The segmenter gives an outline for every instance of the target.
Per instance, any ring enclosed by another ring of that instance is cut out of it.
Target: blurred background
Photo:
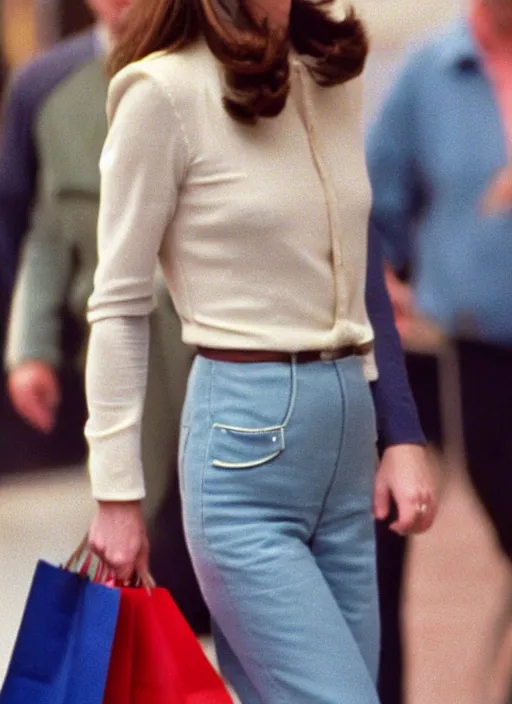
[[[489,673],[487,653],[492,636],[490,630],[510,585],[507,567],[494,545],[488,525],[465,477],[460,437],[456,363],[448,345],[427,326],[419,323],[406,342],[411,348],[427,349],[442,360],[438,392],[443,404],[442,420],[447,438],[444,458],[437,457],[443,475],[443,501],[439,521],[428,535],[415,539],[408,560],[408,573],[404,613],[407,695],[408,704],[491,704],[486,698]],[[83,464],[84,452],[80,425],[72,411],[50,437],[43,437],[20,419],[8,402],[4,373],[0,390],[0,563],[0,682],[5,672],[36,559],[43,557],[57,563],[73,549],[88,527],[91,507]],[[372,53],[367,72],[367,120],[376,112],[409,46],[447,22],[462,10],[459,0],[357,0],[369,23],[372,40]],[[93,20],[82,0],[1,0],[0,64],[2,89],[8,85],[10,73],[60,39],[87,27]],[[80,403],[79,379],[70,377],[64,390],[70,407]],[[5,333],[6,316],[0,322],[2,341]]]

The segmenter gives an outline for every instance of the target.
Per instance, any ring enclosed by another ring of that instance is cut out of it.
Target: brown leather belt
[[[319,361],[332,361],[353,356],[363,356],[370,353],[373,349],[373,341],[359,345],[350,345],[330,350],[302,351],[295,353],[291,353],[275,351],[245,350],[218,349],[202,347],[197,347],[197,353],[204,357],[217,361],[240,363],[283,362],[290,362],[294,359],[299,363],[307,363]]]

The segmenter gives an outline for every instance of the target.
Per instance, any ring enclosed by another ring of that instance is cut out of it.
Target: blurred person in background
[[[95,17],[88,4],[87,0],[33,0],[38,44],[39,46],[48,48],[69,35],[84,31],[94,23]]]
[[[84,347],[87,335],[85,315],[87,298],[91,294],[97,258],[96,238],[99,192],[99,159],[107,130],[105,106],[107,91],[105,58],[110,41],[114,40],[118,20],[127,0],[89,0],[100,22],[94,29],[63,42],[31,62],[17,74],[12,83],[5,110],[5,124],[0,157],[0,214],[4,249],[10,253],[3,271],[10,286],[16,266],[18,249],[25,240],[13,298],[6,350],[9,395],[16,410],[29,424],[44,434],[52,433],[61,414],[71,414],[76,431],[82,432],[85,419],[83,396],[71,405],[61,404],[67,372],[79,368],[83,383]],[[168,587],[196,632],[208,631],[208,615],[197,586],[183,538],[176,466],[179,419],[192,354],[180,341],[179,322],[165,287],[156,282],[158,305],[151,318],[151,358],[141,446],[148,471],[148,494],[146,505],[153,548],[153,571],[158,582]],[[66,311],[71,326],[64,323]]]
[[[8,69],[3,52],[1,45],[0,46],[0,100],[2,100],[4,88],[8,74]],[[0,130],[1,128],[1,120],[0,122]]]
[[[388,265],[387,279],[399,326],[406,337],[419,317],[433,322],[454,344],[458,359],[464,443],[468,473],[477,494],[495,530],[496,537],[506,557],[512,558],[512,109],[512,0],[472,0],[469,13],[410,56],[370,131],[367,152],[373,192],[372,226],[380,233]],[[406,543],[383,529],[378,532],[383,639],[380,679],[380,692],[383,704],[398,704],[403,701],[399,618],[401,575]],[[511,623],[512,597],[500,622],[497,653],[505,641],[503,637]],[[429,385],[411,378],[420,408]],[[434,424],[432,435],[425,425],[428,439],[438,445],[442,439]],[[405,271],[413,276],[409,282],[401,276]]]

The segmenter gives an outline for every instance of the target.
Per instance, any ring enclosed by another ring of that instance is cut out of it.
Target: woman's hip
[[[359,486],[365,476],[370,480],[364,483],[367,491],[374,471],[375,416],[370,391],[362,373],[360,360],[354,357],[336,362],[294,363],[262,363],[250,364],[213,361],[198,357],[194,363],[189,382],[182,422],[180,448],[180,471],[185,500],[201,504],[201,511],[232,512],[241,508],[246,511],[274,511],[283,517],[301,515],[314,522],[338,473],[344,476],[343,484],[350,493],[351,475]],[[343,466],[345,456],[350,466]]]

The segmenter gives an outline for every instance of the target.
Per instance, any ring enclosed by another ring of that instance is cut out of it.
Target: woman
[[[368,48],[363,27],[352,13],[337,22],[326,14],[332,3],[279,0],[248,2],[140,0],[126,16],[126,32],[112,60],[116,75],[109,96],[110,133],[102,157],[102,203],[99,222],[100,261],[90,308],[92,327],[88,366],[90,469],[99,510],[90,533],[90,545],[123,578],[147,569],[147,543],[139,503],[145,489],[139,457],[140,415],[147,373],[147,316],[151,309],[155,263],[160,260],[181,320],[185,342],[198,348],[183,414],[180,455],[181,479],[187,539],[201,586],[214,618],[219,662],[244,704],[260,702],[376,704],[378,629],[372,503],[375,464],[376,423],[368,381],[376,377],[372,331],[365,309],[366,239],[370,195],[364,162],[357,75],[361,73]],[[424,530],[430,525],[436,507],[420,445],[393,456],[379,469],[375,504],[378,515],[385,515],[390,492],[399,504],[398,530]]]

